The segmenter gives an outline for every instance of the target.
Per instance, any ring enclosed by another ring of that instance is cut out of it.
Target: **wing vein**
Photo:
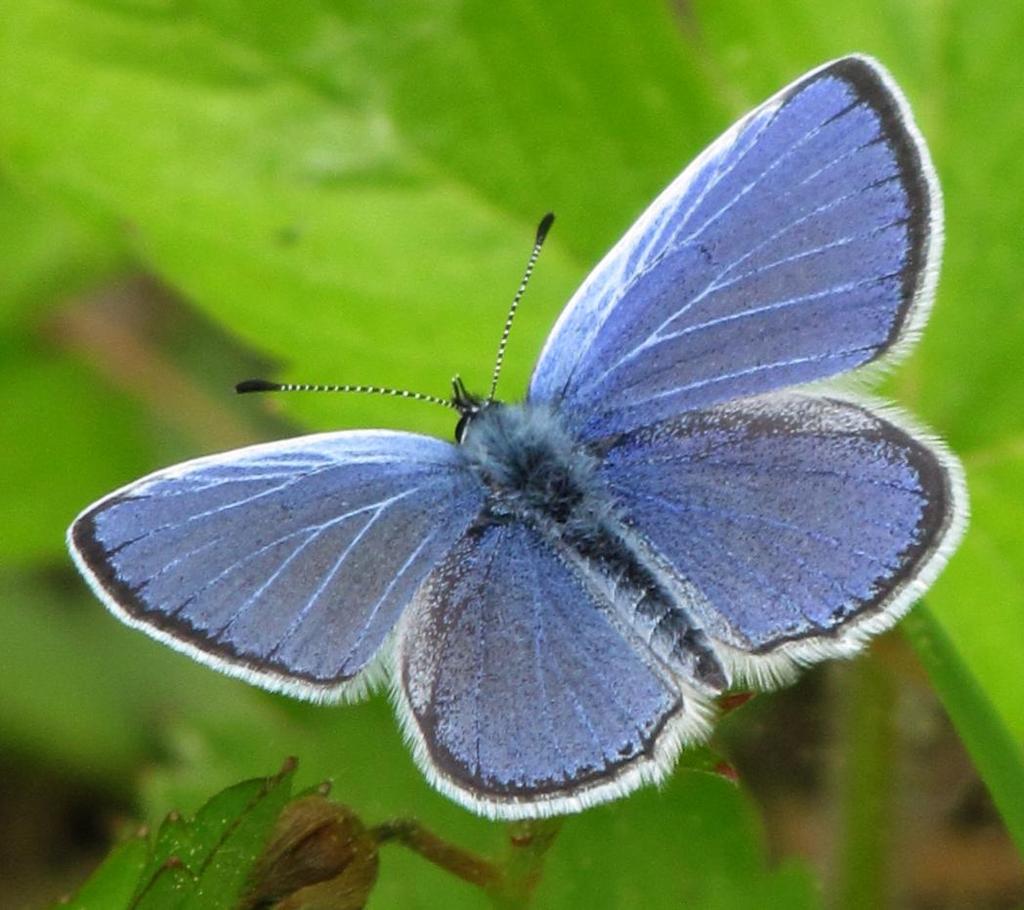
[[[820,362],[874,350],[874,345],[842,349],[835,351],[804,356],[757,365],[728,373],[720,374],[680,386],[662,390],[630,403],[633,407],[683,392],[705,387],[720,382],[766,371],[809,363]]]

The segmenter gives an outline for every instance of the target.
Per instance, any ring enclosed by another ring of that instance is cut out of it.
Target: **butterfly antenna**
[[[435,404],[451,409],[456,408],[452,401],[433,395],[408,390],[366,385],[278,383],[262,379],[250,379],[238,383],[235,387],[237,393],[241,394],[259,392],[332,392],[382,395],[403,398]]]
[[[519,302],[524,294],[548,232],[554,221],[554,213],[547,213],[539,223],[536,233],[535,242],[526,267],[524,274],[510,307],[499,344],[489,392],[486,400],[488,404],[493,401],[500,373],[502,368],[505,351]]]

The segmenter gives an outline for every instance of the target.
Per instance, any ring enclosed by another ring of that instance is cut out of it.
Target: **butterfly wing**
[[[707,735],[705,716],[700,703],[682,693],[671,677],[631,641],[631,632],[616,625],[610,610],[535,532],[516,522],[472,528],[424,584],[400,625],[397,661],[399,709],[416,756],[427,777],[446,794],[476,811],[500,818],[529,817],[575,810],[628,792],[647,780],[657,780],[670,768],[683,741]]]
[[[479,513],[484,495],[456,447],[432,438],[407,433],[368,431],[308,436],[195,460],[151,475],[108,496],[82,513],[68,531],[70,551],[98,595],[122,620],[216,668],[268,688],[321,701],[359,693],[368,681],[366,672],[418,585]]]
[[[575,419],[584,438],[598,438],[728,400],[832,376],[874,361],[922,324],[933,294],[941,240],[941,202],[930,159],[901,94],[880,64],[862,57],[846,57],[807,74],[744,118],[710,147],[663,192],[588,277],[567,306],[539,358],[529,388],[530,400],[550,403]]]
[[[966,513],[965,491],[960,464],[934,440],[924,441],[889,410],[884,417],[862,402],[775,392],[695,412],[620,437],[608,452],[600,470],[622,507],[637,544],[652,553],[652,560],[702,594],[699,603],[690,598],[690,608],[735,676],[757,685],[783,680],[797,664],[854,653],[868,637],[894,624],[938,573],[961,536]]]

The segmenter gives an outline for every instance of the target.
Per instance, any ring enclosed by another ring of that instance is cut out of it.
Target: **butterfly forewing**
[[[483,492],[455,446],[424,436],[382,431],[326,434],[259,446],[183,464],[140,480],[97,503],[78,518],[68,534],[73,553],[99,595],[123,619],[213,665],[266,686],[316,698],[338,697],[371,662],[425,574],[439,561],[480,510]]]
[[[605,436],[719,402],[835,375],[875,360],[922,320],[933,289],[941,232],[941,207],[928,155],[898,90],[875,62],[853,57],[835,61],[798,81],[744,119],[688,168],[652,205],[592,273],[568,305],[546,345],[531,380],[529,399],[557,403],[588,439]]]

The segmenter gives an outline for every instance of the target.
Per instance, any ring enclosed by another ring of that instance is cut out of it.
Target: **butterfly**
[[[456,442],[386,429],[308,435],[189,461],[131,483],[86,509],[68,530],[69,551],[96,593],[120,619],[202,662],[265,688],[323,702],[355,698],[386,678],[417,763],[434,786],[474,811],[505,819],[578,811],[666,777],[682,748],[709,736],[716,697],[733,685],[767,688],[789,680],[800,666],[857,653],[870,637],[894,625],[934,580],[961,537],[968,510],[962,468],[945,446],[899,411],[822,382],[900,356],[921,332],[934,294],[942,242],[942,208],[935,170],[903,96],[881,64],[851,55],[810,71],[740,120],[671,183],[589,275],[557,319],[520,404],[471,395],[459,381],[449,404],[460,414]]]

